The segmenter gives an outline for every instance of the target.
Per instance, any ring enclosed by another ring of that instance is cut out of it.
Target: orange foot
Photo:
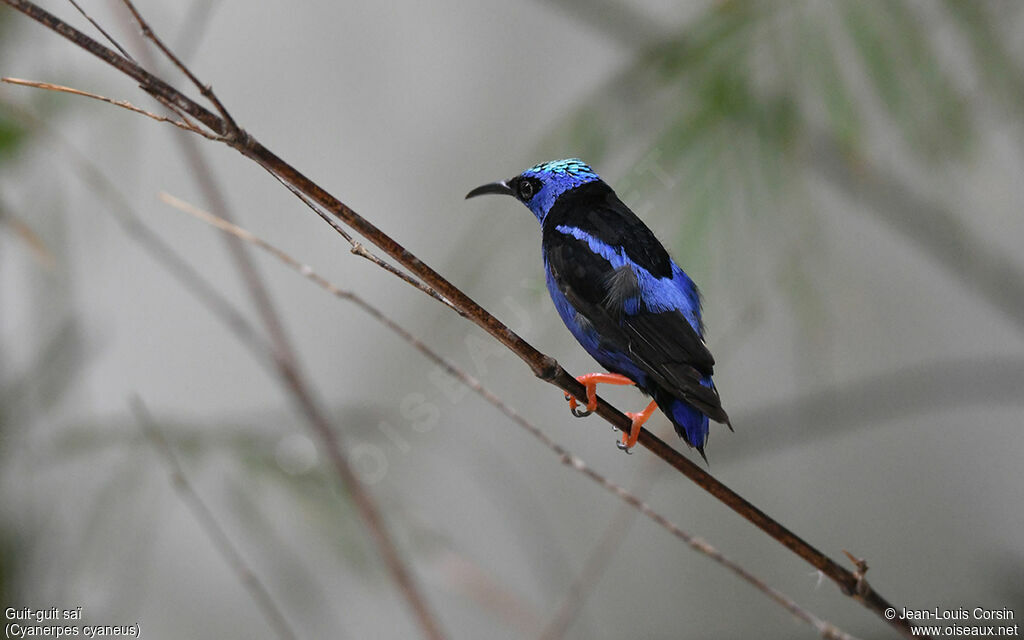
[[[587,395],[587,404],[585,412],[578,410],[578,400],[567,392],[564,397],[569,401],[571,411],[575,417],[583,417],[591,414],[597,407],[596,384],[601,383],[617,385],[632,385],[636,383],[626,377],[618,374],[596,373],[582,375],[577,377],[576,380],[585,386]]]
[[[642,411],[637,413],[625,413],[632,420],[632,424],[629,434],[623,432],[622,441],[616,445],[627,453],[631,453],[631,449],[636,443],[638,439],[642,425],[648,420],[657,407],[656,401],[651,401],[647,407]]]

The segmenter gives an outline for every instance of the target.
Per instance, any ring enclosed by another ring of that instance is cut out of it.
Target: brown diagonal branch
[[[144,90],[162,101],[197,119],[239,152],[264,166],[375,245],[463,312],[467,317],[516,354],[527,364],[535,375],[583,400],[585,389],[552,358],[538,351],[441,275],[393,239],[257,141],[243,130],[232,125],[138,65],[92,39],[28,0],[1,0],[7,4],[61,35],[139,82]],[[864,581],[769,516],[648,431],[641,430],[639,443],[722,502],[802,558],[836,583],[842,591],[881,617],[891,605]],[[619,429],[627,429],[632,423],[625,415],[603,400],[599,400],[597,414]],[[912,636],[907,622],[899,619],[886,621],[908,638]]]
[[[855,638],[802,607],[790,598],[769,585],[702,539],[685,531],[648,505],[644,500],[604,476],[548,436],[545,431],[528,420],[478,380],[438,353],[361,296],[349,290],[342,289],[318,274],[313,268],[300,262],[284,251],[239,226],[168,194],[162,192],[159,197],[162,201],[268,253],[287,266],[337,298],[351,302],[417,350],[434,364],[478,394],[558,456],[561,462],[590,479],[617,497],[628,507],[643,515],[697,551],[723,566],[754,587],[802,621],[815,628],[822,637],[833,640],[856,640]],[[555,633],[544,633],[543,638],[558,637]]]

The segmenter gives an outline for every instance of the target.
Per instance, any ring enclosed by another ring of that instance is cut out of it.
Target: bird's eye
[[[531,180],[522,180],[517,187],[518,191],[518,196],[521,200],[526,201],[530,200],[533,196],[535,192],[535,187]]]

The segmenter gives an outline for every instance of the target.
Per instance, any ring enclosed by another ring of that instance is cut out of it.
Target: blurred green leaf
[[[845,147],[853,146],[861,137],[863,124],[853,92],[842,80],[842,71],[834,48],[829,41],[829,32],[818,23],[808,20],[801,23],[799,36],[805,43],[805,62],[809,66],[808,77],[808,85],[812,93],[820,97],[827,114],[827,128],[838,141]]]
[[[14,157],[20,149],[28,136],[28,129],[15,119],[8,106],[0,102],[0,163],[5,162]]]
[[[973,46],[975,67],[1006,96],[1024,96],[1024,84],[1006,42],[1010,36],[992,24],[989,4],[949,0],[937,10],[902,0],[816,2],[809,0],[781,3],[758,0],[731,0],[713,3],[681,27],[668,41],[637,53],[635,61],[593,93],[560,131],[576,133],[584,120],[588,138],[570,140],[566,147],[582,141],[592,163],[633,158],[639,164],[655,151],[678,187],[642,174],[628,180],[637,202],[658,202],[646,217],[656,226],[670,225],[674,245],[695,276],[721,253],[710,250],[705,240],[720,232],[731,232],[730,268],[758,271],[765,265],[748,264],[761,252],[786,253],[786,229],[801,229],[814,235],[818,217],[807,194],[813,155],[806,153],[807,144],[824,137],[839,148],[864,155],[858,147],[894,133],[905,139],[912,161],[924,166],[938,162],[964,161],[974,135],[967,109],[969,98],[961,69],[951,67],[948,47],[936,38],[948,28],[961,29]],[[820,309],[813,285],[788,292],[796,309]],[[808,256],[788,269],[814,269],[813,239]],[[757,242],[757,250],[743,249],[743,242]],[[1019,106],[1024,100],[1009,98],[1005,103]]]
[[[869,3],[847,1],[842,4],[844,20],[852,41],[858,50],[876,92],[906,138],[921,153],[920,158],[927,161],[935,154],[948,154],[962,151],[969,134],[968,122],[963,107],[963,98],[955,89],[945,70],[940,67],[938,55],[924,31],[924,20],[913,14],[903,0],[882,0]]]

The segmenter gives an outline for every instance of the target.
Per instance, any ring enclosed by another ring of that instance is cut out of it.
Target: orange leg
[[[656,401],[651,401],[647,407],[642,411],[638,413],[625,413],[632,420],[632,424],[629,434],[623,433],[622,442],[618,445],[620,449],[630,453],[632,448],[636,443],[642,426],[650,417],[657,407]]]
[[[579,376],[575,379],[586,387],[587,397],[587,404],[586,411],[578,411],[578,400],[567,392],[564,397],[569,401],[571,411],[575,416],[580,417],[586,416],[593,412],[597,407],[596,385],[599,383],[618,385],[632,385],[636,383],[626,377],[618,374],[596,373],[592,373]]]

